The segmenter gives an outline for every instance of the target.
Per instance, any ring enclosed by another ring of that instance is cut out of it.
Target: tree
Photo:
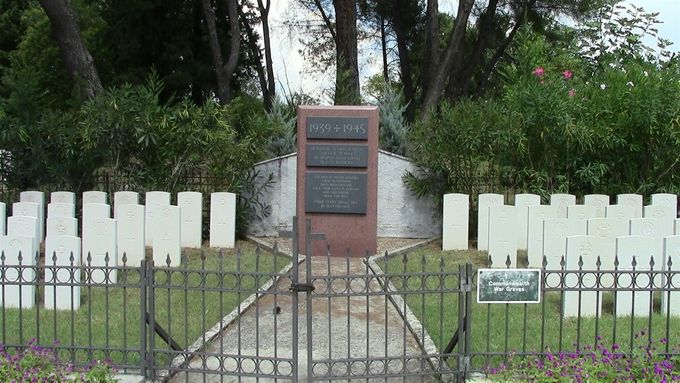
[[[50,20],[53,36],[60,48],[61,56],[74,87],[79,90],[79,93],[87,99],[92,99],[102,91],[103,87],[96,69],[93,59],[84,43],[80,33],[78,22],[72,8],[69,0],[40,0],[40,3]]]
[[[240,44],[240,33],[238,15],[238,7],[237,0],[225,0],[228,12],[230,31],[230,48],[228,58],[226,64],[223,60],[221,50],[220,39],[217,32],[215,12],[212,4],[210,0],[201,0],[201,2],[207,27],[214,68],[217,80],[217,96],[221,104],[225,105],[229,103],[232,97],[231,78],[235,70],[238,63]]]
[[[334,0],[333,3],[336,15],[336,85],[334,101],[336,105],[343,104],[347,104],[351,105],[359,103],[361,99],[360,94],[357,45],[357,7],[356,0]]]

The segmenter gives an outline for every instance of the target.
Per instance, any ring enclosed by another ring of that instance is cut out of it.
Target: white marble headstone
[[[176,206],[166,205],[155,208],[154,216],[158,219],[156,225],[152,230],[156,230],[153,234],[153,259],[155,266],[160,267],[168,266],[167,262],[168,256],[170,260],[170,266],[174,267],[179,266],[181,259],[181,246],[180,242],[181,234],[180,207]]]
[[[103,269],[92,270],[91,277],[88,282],[98,284],[113,283],[117,283],[117,270],[109,268],[117,267],[119,263],[117,255],[116,241],[117,237],[116,232],[116,219],[97,217],[89,219],[84,223],[82,237],[82,242],[83,262],[86,266],[90,266]]]
[[[95,203],[94,202],[85,204],[82,209],[81,232],[82,233],[86,230],[85,227],[88,222],[94,219],[101,218],[110,218],[111,208],[109,204]],[[82,254],[86,254],[84,250]]]
[[[210,247],[216,247],[233,248],[235,245],[235,230],[236,196],[234,193],[225,192],[211,193],[210,220]]]
[[[676,219],[675,221],[674,219],[674,234],[676,235],[680,235],[680,219]]]
[[[650,271],[650,256],[659,259],[659,255],[656,252],[655,242],[653,238],[636,235],[617,237],[616,246],[616,250],[619,261],[618,271],[629,271],[633,270],[633,262],[634,258],[636,262],[635,270],[642,271]],[[652,297],[652,293],[648,291],[633,292],[631,291],[615,291],[616,303],[616,317],[633,316],[649,316]],[[617,288],[621,289],[630,288],[643,289],[653,287],[651,278],[646,274],[638,273],[635,278],[630,274],[623,273],[618,275],[617,284]]]
[[[64,217],[75,218],[75,205],[70,203],[59,203],[53,202],[48,204],[48,209],[47,218],[60,217]]]
[[[668,210],[672,211],[672,218],[677,218],[678,210],[678,197],[676,194],[664,193],[657,193],[651,195],[651,205],[661,205],[666,206]]]
[[[202,244],[202,193],[198,192],[181,192],[177,194],[177,204],[180,208],[181,216],[181,246],[191,248],[200,248]]]
[[[0,236],[6,234],[6,207],[5,203],[1,202],[0,203]]]
[[[37,191],[24,191],[20,193],[20,202],[30,202],[39,204],[37,219],[38,218],[37,225],[38,223],[38,243],[42,243],[45,236],[45,197],[43,192]],[[17,215],[16,214],[13,209],[13,215]]]
[[[598,238],[602,241],[603,245],[599,254],[601,262],[601,270],[614,270],[614,266],[616,253],[616,237],[629,236],[629,222],[620,220],[613,218],[594,218],[587,221],[587,234]],[[602,283],[609,282],[609,276],[603,276],[607,281]]]
[[[38,226],[36,217],[24,216],[12,216],[7,218],[7,235],[20,236],[25,236],[30,237],[34,239],[33,249],[39,249],[40,243],[38,237]]]
[[[617,205],[623,205],[630,206],[633,210],[634,218],[642,218],[643,202],[643,196],[638,194],[618,194],[617,197]]]
[[[488,244],[489,224],[488,220],[489,214],[489,207],[494,206],[502,206],[504,203],[504,196],[499,194],[487,193],[479,194],[478,199],[478,211],[477,234],[477,249],[481,251],[488,250]]]
[[[515,201],[514,206],[516,206],[517,222],[517,237],[518,241],[517,244],[518,250],[527,250],[527,238],[528,216],[528,206],[535,206],[541,204],[540,196],[533,194],[517,194],[515,197]]]
[[[0,253],[4,254],[5,258],[4,262],[5,270],[1,275],[0,282],[4,287],[2,293],[0,293],[0,306],[8,308],[32,308],[35,304],[35,295],[37,283],[36,276],[36,270],[30,266],[36,266],[36,250],[34,247],[34,239],[30,237],[9,235],[10,236],[0,236]],[[11,266],[27,266],[27,268]]]
[[[550,218],[544,220],[543,229],[543,254],[547,263],[546,270],[560,270],[562,258],[566,256],[566,238],[569,236],[586,235],[586,221],[581,220],[562,218]]]
[[[488,252],[492,263],[492,267],[497,268],[507,268],[506,261],[509,256],[510,261],[510,267],[513,268],[517,266],[517,248],[516,233],[517,227],[516,222],[517,218],[515,206],[505,205],[501,206],[489,206],[489,247]]]
[[[45,267],[45,276],[44,301],[45,309],[70,310],[77,310],[80,306],[80,288],[79,284],[81,280],[80,270],[81,260],[81,243],[80,238],[67,236],[51,236],[46,238],[45,245],[46,252]],[[70,283],[75,285],[65,285]]]
[[[664,247],[663,270],[672,271],[677,272],[669,275],[672,277],[668,280],[668,289],[671,290],[671,289],[675,290],[680,289],[680,235],[675,235],[664,238]],[[680,291],[674,291],[672,292],[666,291],[662,293],[661,308],[663,314],[670,312],[671,315],[676,316],[680,316]],[[668,266],[668,261],[669,257],[671,261],[671,267]],[[670,308],[668,303],[668,299],[670,299]]]
[[[630,220],[630,235],[647,237],[652,239],[654,243],[654,250],[653,254],[659,255],[663,254],[663,243],[664,237],[673,235],[673,231],[672,222],[667,220],[655,218],[636,218]],[[661,262],[661,258],[655,257],[656,269],[660,270]]]
[[[469,195],[457,193],[444,194],[443,201],[443,213],[442,236],[442,250],[446,251],[451,250],[468,250],[469,218]]]
[[[82,202],[83,206],[87,204],[93,203],[104,204],[108,204],[107,192],[99,191],[87,191],[82,193]]]
[[[571,219],[580,220],[585,220],[593,218],[598,218],[596,209],[594,207],[587,205],[573,205],[571,206],[567,206],[567,218]]]
[[[566,244],[566,270],[579,271],[579,262],[582,260],[583,264],[580,269],[584,271],[592,271],[597,269],[596,262],[597,254],[601,252],[601,248],[605,245],[600,238],[586,235],[587,236],[573,236],[567,237]],[[576,316],[589,317],[599,315],[601,311],[602,298],[598,299],[599,292],[595,291],[564,291],[563,296],[563,317],[578,317]],[[564,289],[575,288],[597,288],[597,278],[596,273],[584,273],[579,281],[579,274],[567,274],[565,277]]]
[[[119,191],[114,193],[114,218],[118,219],[118,211],[120,206],[133,204],[134,205],[139,204],[139,195],[137,192],[129,191]]]
[[[598,194],[589,194],[584,196],[584,205],[591,206],[595,208],[596,214],[596,218],[605,218],[605,207],[610,204],[610,199],[608,195]]]
[[[38,222],[40,218],[39,213],[40,205],[36,203],[30,202],[15,202],[12,206],[12,216],[27,216],[36,218]]]
[[[619,220],[624,221],[634,218],[636,218],[634,208],[627,205],[623,205],[617,204],[615,205],[610,205],[605,207],[605,217]]]
[[[117,210],[119,215],[117,219],[117,241],[118,257],[119,263],[123,264],[123,255],[125,255],[125,266],[139,267],[141,262],[145,257],[145,243],[144,239],[145,229],[144,221],[145,215],[145,206],[137,204],[126,204],[120,205]]]
[[[77,231],[78,219],[70,217],[57,216],[55,217],[48,217],[47,222],[47,236],[77,236]]]
[[[643,217],[650,218],[665,219],[672,222],[676,217],[676,207],[664,204],[655,204],[653,205],[648,205],[643,207]]]
[[[145,198],[145,246],[153,246],[153,237],[159,224],[158,214],[155,212],[162,207],[170,205],[170,193],[159,191],[151,191],[146,193]]]
[[[527,236],[527,255],[530,268],[539,268],[542,266],[543,256],[543,222],[545,219],[558,218],[566,218],[566,209],[557,206],[549,205],[540,205],[536,206],[528,206],[528,213]]]
[[[566,215],[566,207],[569,206],[576,205],[576,195],[559,193],[557,194],[552,194],[550,197],[550,205],[555,206],[559,206],[563,211],[564,209]]]
[[[65,203],[74,205],[76,204],[76,200],[75,193],[67,191],[55,191],[50,194],[50,203]]]

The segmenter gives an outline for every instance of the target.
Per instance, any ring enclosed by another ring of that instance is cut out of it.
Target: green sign
[[[477,276],[477,303],[540,303],[541,269],[479,269]]]

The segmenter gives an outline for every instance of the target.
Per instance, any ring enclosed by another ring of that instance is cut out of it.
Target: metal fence
[[[611,270],[544,270],[541,280],[542,300],[537,304],[481,304],[476,302],[477,269],[487,264],[461,263],[449,255],[425,251],[368,257],[349,254],[303,257],[294,249],[292,258],[254,248],[229,254],[184,253],[182,263],[174,268],[145,261],[140,265],[94,266],[88,256],[81,266],[75,258],[54,267],[54,259],[37,258],[9,264],[4,254],[0,258],[0,295],[4,304],[0,312],[0,341],[7,349],[21,349],[31,340],[54,348],[65,363],[84,364],[94,360],[111,360],[118,368],[160,381],[182,382],[210,380],[273,379],[284,381],[378,380],[383,381],[458,381],[506,361],[508,357],[539,356],[562,352],[587,353],[599,344],[617,347],[620,353],[633,354],[640,343],[647,345],[665,339],[657,345],[660,355],[676,355],[680,336],[680,321],[677,313],[678,277],[675,271],[656,271],[654,265],[632,265]],[[577,315],[566,315],[565,299],[572,299]],[[618,308],[625,302],[637,316],[623,315]],[[671,270],[673,263],[667,260],[665,270]],[[635,310],[644,300],[645,310]],[[62,291],[47,295],[46,290]],[[19,292],[20,285],[29,295]]]

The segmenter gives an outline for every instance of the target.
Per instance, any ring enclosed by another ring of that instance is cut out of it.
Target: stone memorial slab
[[[106,204],[98,203],[92,203],[83,204],[81,226],[81,233],[85,231],[85,227],[88,222],[94,219],[101,218],[110,218],[111,210],[110,205]]]
[[[38,217],[38,242],[41,244],[45,236],[45,197],[43,192],[37,191],[24,191],[20,193],[20,202],[30,202],[39,204],[37,219]],[[12,215],[16,215],[14,211]]]
[[[577,220],[585,220],[593,218],[598,218],[596,209],[591,206],[585,205],[574,205],[570,206],[567,206],[567,218]]]
[[[566,238],[570,236],[586,235],[586,220],[562,218],[548,218],[543,221],[543,255],[547,263],[545,267],[546,270],[560,270],[563,257],[566,259]]]
[[[610,205],[610,199],[608,195],[598,194],[589,194],[584,196],[584,205],[591,206],[595,208],[596,212],[596,218],[605,218],[605,207]]]
[[[35,217],[25,216],[12,216],[7,218],[7,235],[18,236],[26,236],[30,237],[34,239],[33,249],[39,249],[40,244],[38,236],[39,234],[37,220]]]
[[[6,207],[5,203],[1,202],[0,203],[0,236],[2,236],[6,234]]]
[[[233,248],[235,245],[235,219],[236,197],[234,193],[225,192],[211,193],[210,220],[210,247],[216,247]]]
[[[648,218],[665,219],[672,223],[673,220],[677,218],[676,213],[676,207],[665,204],[657,204],[655,205],[648,205],[643,207],[643,217]]]
[[[571,291],[568,289],[583,288],[597,288],[597,277],[595,272],[591,273],[584,273],[581,278],[575,273],[566,275],[564,279],[564,290],[562,300],[563,317],[591,317],[601,314],[601,306],[602,298],[598,299],[599,292],[595,291]],[[576,271],[580,270],[587,271],[596,270],[596,263],[597,255],[602,252],[602,248],[607,246],[600,238],[587,235],[585,236],[568,236],[566,242],[566,270],[572,270]],[[579,261],[582,260],[583,264],[582,268],[579,268]]]
[[[558,193],[556,194],[551,194],[550,199],[550,205],[557,206],[562,206],[566,208],[568,206],[576,205],[576,196],[571,194]]]
[[[117,246],[119,263],[123,265],[123,260],[125,255],[125,266],[139,267],[141,262],[145,257],[145,227],[144,223],[145,215],[145,206],[137,204],[125,204],[119,206],[117,210],[119,215],[117,219]]]
[[[47,222],[47,230],[46,232],[47,236],[77,236],[77,229],[78,221],[76,218],[60,216],[56,216],[54,217],[48,217]]]
[[[151,191],[146,193],[145,198],[145,246],[153,246],[153,236],[155,232],[155,228],[160,224],[156,212],[159,209],[166,206],[170,206],[170,194],[162,191]]]
[[[114,218],[118,219],[118,211],[120,206],[130,204],[135,205],[139,204],[139,195],[137,192],[129,191],[120,191],[114,193]]]
[[[442,236],[442,250],[446,251],[451,250],[468,250],[469,220],[469,195],[457,193],[444,194],[443,201],[443,213]]]
[[[67,236],[51,236],[46,238],[45,245],[46,254],[45,261],[45,274],[44,303],[45,309],[52,310],[77,310],[80,306],[80,290],[81,272],[80,268],[81,262],[81,243],[80,238]]]
[[[502,206],[489,206],[489,247],[488,252],[492,263],[492,267],[497,268],[508,268],[506,263],[508,256],[510,260],[509,267],[514,268],[517,263],[517,243],[516,238],[517,224],[516,206],[504,205]]]
[[[669,313],[673,316],[680,316],[680,273],[677,272],[680,271],[680,235],[676,235],[672,236],[664,237],[664,247],[663,270],[674,272],[668,280],[667,289],[670,290],[677,290],[672,292],[668,291],[662,292],[661,307],[661,311],[665,316]],[[671,260],[671,264],[669,268],[668,262],[669,258]]]
[[[36,203],[30,202],[16,202],[12,204],[12,216],[23,216],[34,217],[38,222],[40,218],[39,212],[40,205]]]
[[[667,207],[667,209],[673,212],[672,217],[674,219],[678,217],[678,195],[674,194],[666,193],[657,193],[651,195],[651,205],[662,205]]]
[[[623,205],[618,204],[614,205],[610,205],[605,207],[605,217],[615,219],[622,221],[627,221],[633,218],[636,218],[634,208],[627,205]]]
[[[202,244],[202,193],[198,192],[181,192],[177,194],[177,204],[180,208],[181,216],[181,246],[191,248],[200,248]]]
[[[541,204],[540,196],[533,194],[517,194],[514,198],[514,206],[516,206],[517,220],[517,228],[518,250],[527,250],[527,237],[528,215],[528,206],[535,206]]]
[[[619,265],[618,269],[622,271],[629,271],[633,270],[633,259],[637,262],[634,270],[643,271],[650,271],[650,258],[652,257],[657,260],[661,258],[656,252],[656,246],[653,238],[636,235],[617,237],[616,246],[616,250],[619,261]],[[651,305],[653,292],[647,291],[633,292],[631,291],[615,291],[616,317],[623,317],[627,316],[646,317],[653,311]],[[654,287],[652,280],[648,275],[642,274],[637,274],[635,278],[630,274],[623,273],[618,275],[617,284],[617,288],[621,289],[630,288],[637,288],[642,289]]]
[[[0,253],[4,254],[5,258],[3,265],[4,269],[0,276],[0,282],[3,286],[3,290],[0,296],[0,306],[7,308],[20,308],[29,309],[34,307],[37,283],[36,276],[36,270],[30,266],[36,266],[36,250],[34,247],[34,238],[25,236],[8,235],[10,236],[0,236]]]
[[[659,256],[654,258],[657,265],[657,270],[661,270],[660,258],[663,253],[663,241],[665,237],[673,235],[673,229],[672,222],[664,219],[654,218],[636,218],[630,220],[630,235],[636,236],[640,236],[652,239],[654,243],[654,249],[653,253]]]
[[[108,204],[108,200],[107,193],[100,191],[87,191],[82,193],[82,202],[83,206],[87,204],[93,203],[104,204]]]
[[[527,254],[529,267],[536,268],[542,267],[543,253],[543,222],[545,219],[558,218],[566,218],[566,209],[557,206],[549,205],[540,205],[536,206],[528,206],[528,212],[527,235]]]
[[[168,266],[168,258],[170,262],[169,266],[174,267],[180,266],[181,258],[181,247],[180,240],[181,236],[180,207],[176,206],[167,205],[159,207],[155,212],[155,215],[158,219],[157,224],[154,228],[155,232],[153,235],[153,258],[155,266]]]
[[[676,219],[675,221],[674,219],[674,228],[675,226],[674,233],[676,235],[680,235],[680,219]]]
[[[641,218],[643,210],[643,196],[638,194],[618,194],[617,197],[617,205],[623,205],[630,206],[633,210],[634,216],[631,218]]]
[[[48,204],[48,209],[47,218],[62,217],[75,218],[75,205],[70,203],[59,203],[53,202]]]
[[[500,206],[504,205],[504,196],[500,194],[488,193],[484,193],[478,195],[478,210],[477,233],[477,249],[481,251],[488,251],[489,241],[489,208],[492,206]]]
[[[117,283],[117,270],[109,268],[117,267],[119,263],[116,242],[117,237],[116,230],[116,220],[110,218],[96,217],[91,218],[84,222],[82,236],[82,244],[83,262],[85,266],[94,268],[88,278],[88,283],[99,284]]]
[[[76,198],[75,193],[67,191],[55,191],[50,194],[50,203],[63,203],[75,205],[76,203]]]
[[[616,254],[616,237],[629,236],[629,222],[620,220],[615,218],[595,218],[587,220],[587,235],[597,237],[602,241],[603,245],[599,254],[601,262],[601,270],[614,270],[614,262]]]
[[[354,256],[364,256],[367,251],[373,255],[377,250],[377,212],[378,122],[379,114],[376,106],[302,106],[298,108],[297,125],[296,215],[298,219],[300,232],[298,245],[302,252],[306,252],[305,245],[306,220],[310,220],[313,233],[325,233],[325,240],[312,241],[311,254],[322,255],[330,247],[332,255],[339,256]]]

